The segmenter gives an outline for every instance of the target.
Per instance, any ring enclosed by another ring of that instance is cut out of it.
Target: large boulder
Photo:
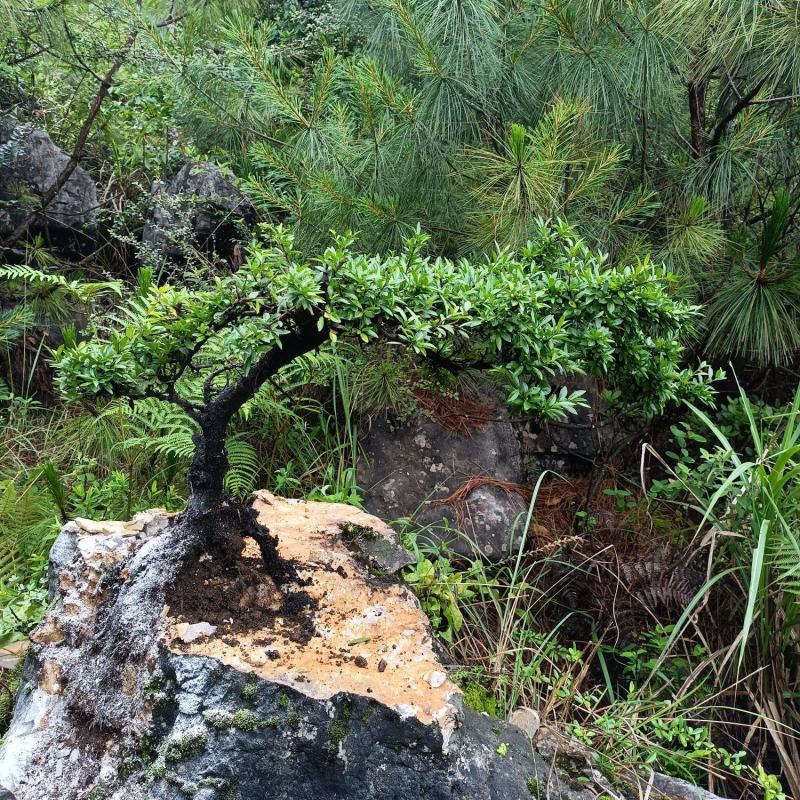
[[[6,238],[39,207],[42,196],[54,184],[69,161],[69,156],[55,144],[46,132],[9,118],[1,118],[0,123],[0,239]],[[29,229],[31,234],[41,234],[51,246],[84,249],[93,243],[93,227],[98,203],[95,183],[87,171],[78,166],[52,201]]]
[[[77,520],[64,527],[51,552],[50,583],[54,606],[33,635],[11,725],[0,749],[0,800],[263,800],[413,800],[528,800],[532,796],[566,800],[633,799],[638,791],[613,788],[596,769],[587,749],[547,728],[518,727],[470,710],[437,654],[426,617],[413,594],[390,574],[409,560],[390,529],[378,519],[347,505],[283,500],[262,491],[253,502],[258,518],[277,537],[280,556],[297,571],[293,582],[277,587],[265,572],[256,547],[249,544],[235,561],[212,553],[187,561],[178,556],[187,530],[163,512],[146,512],[128,523]],[[715,800],[677,783],[673,797]]]
[[[255,209],[235,184],[233,175],[212,163],[191,161],[186,164],[171,178],[153,183],[151,215],[143,230],[144,253],[146,260],[184,259],[188,248],[195,248],[204,253],[216,253],[226,259],[233,258],[237,244],[247,241],[246,230],[255,217]]]
[[[403,418],[387,413],[374,419],[360,437],[364,457],[358,465],[358,481],[364,492],[365,508],[386,520],[411,520],[421,531],[420,538],[467,556],[478,552],[490,559],[502,559],[519,543],[532,488],[545,470],[567,478],[587,475],[598,461],[604,461],[612,443],[612,423],[602,415],[603,403],[598,380],[583,376],[568,376],[558,380],[570,390],[583,389],[588,404],[562,422],[543,423],[514,416],[499,393],[484,386],[482,397],[471,398],[467,407],[483,406],[477,415],[459,412],[459,402],[440,398],[445,417],[424,409]],[[450,424],[455,417],[463,423],[457,426]],[[448,406],[453,402],[453,416],[449,415]]]
[[[358,481],[364,492],[364,505],[373,514],[387,520],[409,519],[425,530],[419,536],[436,544],[444,543],[453,550],[468,556],[477,551],[490,558],[501,558],[513,548],[512,533],[519,535],[527,506],[520,448],[517,431],[497,393],[485,390],[483,413],[456,429],[419,410],[404,420],[387,415],[375,419],[362,437],[364,457],[358,468]]]
[[[277,588],[263,570],[250,544],[234,567],[219,557],[204,556],[178,571],[173,585],[164,585],[163,576],[176,574],[172,554],[180,549],[168,516],[153,511],[125,524],[76,521],[65,526],[51,553],[51,586],[56,604],[34,634],[11,726],[0,753],[0,799],[9,800],[76,800],[95,796],[117,800],[217,798],[308,800],[412,798],[523,800],[535,785],[553,797],[592,798],[591,787],[575,787],[534,752],[523,730],[469,710],[436,653],[428,621],[412,593],[388,574],[408,560],[389,528],[378,519],[349,506],[284,500],[262,492],[253,503],[260,519],[278,538],[279,553],[297,569],[297,582]]]

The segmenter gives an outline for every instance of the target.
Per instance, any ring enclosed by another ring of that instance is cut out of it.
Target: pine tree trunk
[[[705,131],[706,119],[706,84],[702,81],[689,83],[688,90],[692,154],[694,158],[701,158],[705,155],[706,145]]]

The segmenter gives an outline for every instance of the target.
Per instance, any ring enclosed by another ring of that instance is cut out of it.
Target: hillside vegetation
[[[514,420],[538,430],[573,424],[588,406],[605,443],[576,475],[544,471],[529,485],[501,485],[528,505],[508,534],[518,546],[498,561],[475,549],[434,547],[414,520],[394,520],[416,561],[403,572],[452,658],[468,704],[500,718],[526,705],[594,750],[598,767],[610,776],[634,763],[690,780],[726,797],[800,798],[800,116],[800,16],[790,0],[51,0],[0,0],[0,647],[23,642],[47,608],[46,555],[61,525],[69,518],[124,519],[153,506],[189,513],[257,539],[268,566],[275,546],[246,512],[247,495],[260,487],[285,496],[364,504],[357,476],[365,431],[386,414],[401,422],[422,411],[461,436],[484,424],[482,392],[498,391]],[[0,671],[0,734],[7,725],[15,675]],[[39,169],[47,133],[62,152],[49,173]]]

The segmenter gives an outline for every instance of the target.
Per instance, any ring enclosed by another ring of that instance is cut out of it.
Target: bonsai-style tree
[[[206,543],[213,532],[235,531],[258,539],[266,559],[271,549],[270,539],[238,502],[224,495],[226,429],[233,417],[260,387],[294,359],[340,336],[353,337],[366,343],[379,339],[402,343],[419,357],[433,359],[452,370],[471,365],[493,370],[505,385],[509,402],[524,414],[561,419],[582,402],[581,394],[557,387],[558,375],[583,371],[603,378],[622,409],[647,417],[660,413],[669,401],[709,394],[705,368],[682,369],[683,342],[691,331],[695,308],[670,294],[671,279],[665,272],[646,263],[612,268],[582,244],[566,224],[540,223],[535,240],[517,254],[502,251],[478,263],[426,257],[425,234],[410,237],[403,252],[382,257],[354,254],[348,236],[338,237],[318,260],[307,261],[294,249],[292,236],[282,228],[270,229],[271,244],[254,243],[242,268],[199,287],[157,286],[145,275],[114,317],[99,321],[88,340],[64,344],[57,353],[60,389],[69,398],[120,396],[131,398],[159,398],[181,407],[196,423],[195,452],[188,474],[189,502],[182,521]]]

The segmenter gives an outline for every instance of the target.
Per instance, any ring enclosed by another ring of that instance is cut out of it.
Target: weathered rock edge
[[[174,649],[175,625],[164,606],[164,595],[148,585],[140,592],[136,581],[150,582],[175,549],[168,515],[151,511],[127,523],[94,523],[79,520],[64,527],[51,552],[50,585],[55,607],[33,635],[11,727],[0,751],[0,800],[176,800],[188,797],[204,800],[273,798],[299,800],[440,798],[444,800],[509,800],[539,796],[587,799],[601,794],[620,796],[576,758],[569,769],[555,768],[533,750],[523,730],[466,709],[448,681],[433,701],[454,712],[441,724],[422,711],[376,701],[367,688],[329,694],[303,690],[303,682],[260,669],[244,670],[217,658]],[[328,541],[335,558],[342,560],[341,541],[324,538],[345,512],[362,531],[366,522],[391,551],[387,526],[358,510],[324,504],[294,504],[264,494],[259,500],[275,525],[295,525],[303,515],[314,518],[314,506],[321,506],[327,528],[303,531],[317,543]],[[140,639],[130,650],[136,657],[119,665],[119,674],[101,676],[111,662],[85,663],[97,649],[95,640],[114,624],[113,614],[130,621],[131,635]],[[415,598],[379,571],[371,556],[364,560],[355,555],[347,568],[347,579],[368,586],[378,606],[383,593],[410,605],[424,619]],[[413,659],[406,659],[393,671],[380,669],[380,681],[413,681]],[[394,635],[389,621],[375,628],[377,641]],[[313,550],[326,576],[334,572],[320,550]],[[421,657],[432,658],[426,639],[420,639]],[[92,691],[98,697],[94,709],[86,701]],[[168,562],[162,574],[174,574]]]

